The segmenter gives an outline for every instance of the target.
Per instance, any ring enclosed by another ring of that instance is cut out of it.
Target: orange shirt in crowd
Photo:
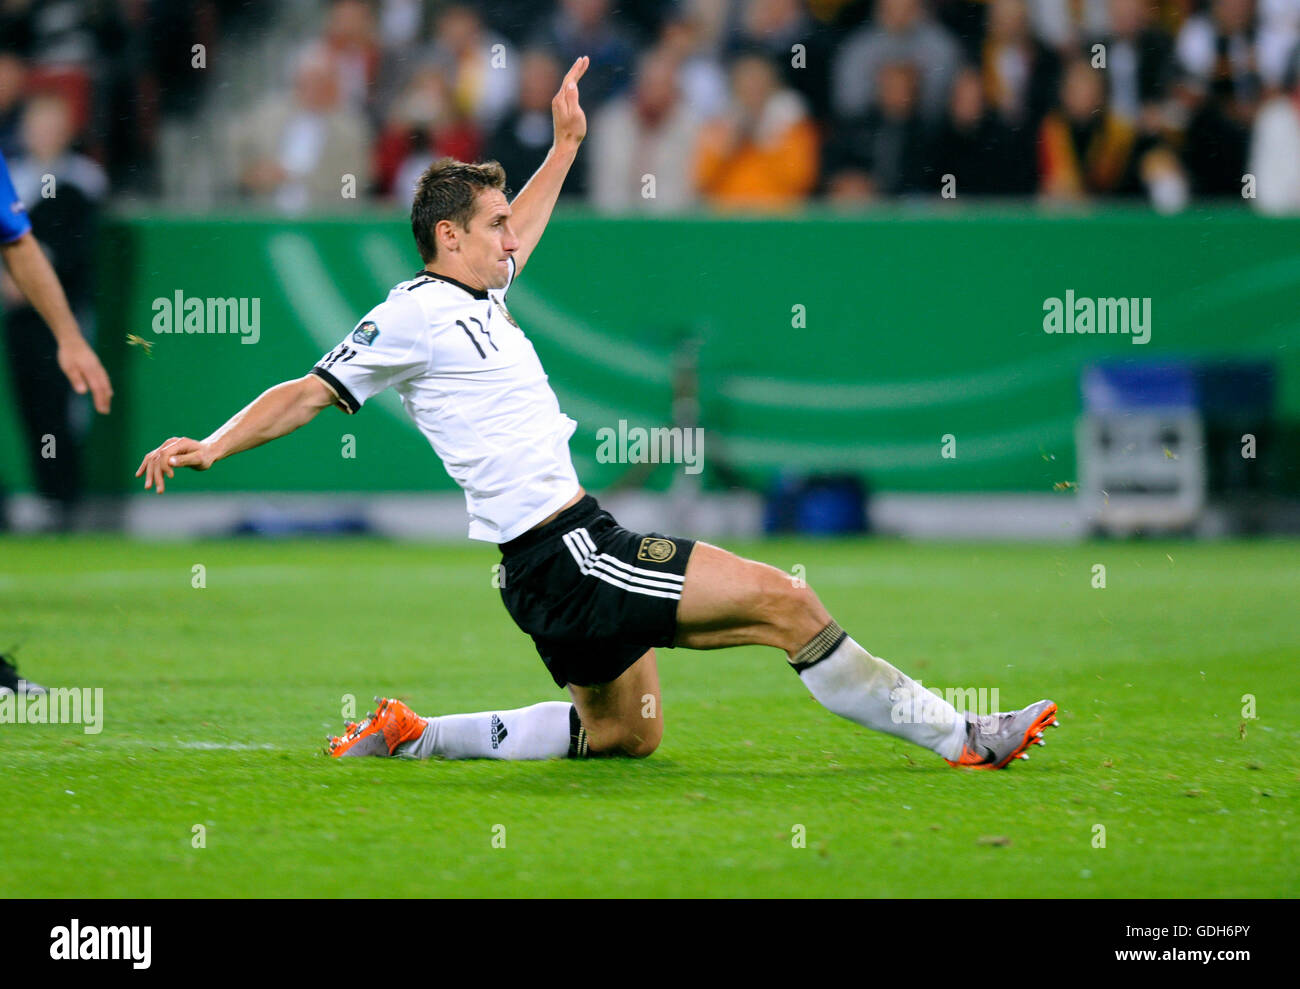
[[[818,135],[814,122],[804,119],[790,126],[777,139],[762,145],[746,140],[727,154],[727,125],[720,122],[708,125],[703,132],[697,149],[694,173],[697,187],[706,203],[717,208],[769,208],[795,205],[804,201],[815,188],[818,166]]]

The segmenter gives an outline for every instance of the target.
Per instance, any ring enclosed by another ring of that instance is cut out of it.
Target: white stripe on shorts
[[[633,566],[607,553],[598,553],[594,543],[585,527],[573,530],[586,542],[590,549],[589,556],[603,560],[631,574],[643,576],[658,581],[672,582],[679,588],[683,585],[684,575],[651,570]]]
[[[578,566],[582,574],[595,577],[621,589],[631,592],[651,596],[676,600],[680,600],[681,590],[680,578],[670,574],[656,574],[652,571],[640,571],[652,574],[656,579],[650,579],[630,573],[623,573],[610,566],[607,561],[620,562],[606,554],[595,556],[587,545],[594,545],[584,527],[564,534],[562,538]],[[666,578],[677,579],[675,584]]]

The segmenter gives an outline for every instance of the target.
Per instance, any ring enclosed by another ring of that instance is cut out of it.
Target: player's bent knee
[[[622,750],[627,757],[641,759],[652,755],[658,747],[661,738],[641,737],[639,738],[631,739],[624,743]]]
[[[796,589],[796,599],[794,604],[802,620],[816,625],[819,632],[830,620],[829,614],[812,588],[804,585]]]
[[[810,587],[772,568],[764,577],[762,584],[761,608],[764,622],[780,632],[781,640],[778,644],[788,650],[799,648],[829,622],[829,616],[816,594]]]
[[[646,758],[657,749],[663,734],[662,721],[657,718],[651,719],[640,719],[633,725],[626,727],[623,732],[620,746],[624,755],[633,758]]]
[[[764,565],[758,581],[758,601],[760,614],[764,621],[774,624],[780,624],[788,621],[794,611],[799,590],[790,576],[774,568]]]
[[[631,726],[618,722],[607,722],[588,727],[589,752],[598,756],[621,756],[633,758],[644,758],[654,753],[662,739],[663,730],[661,721],[657,719],[644,719]]]

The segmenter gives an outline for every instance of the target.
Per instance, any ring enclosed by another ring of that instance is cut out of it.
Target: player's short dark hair
[[[503,167],[496,161],[468,164],[452,158],[443,158],[436,161],[425,170],[417,182],[411,212],[412,229],[422,260],[427,264],[437,256],[436,224],[446,218],[466,230],[476,208],[476,197],[482,189],[493,188],[505,192],[506,175]]]

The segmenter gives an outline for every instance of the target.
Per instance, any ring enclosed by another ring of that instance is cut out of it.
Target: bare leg
[[[588,752],[592,755],[644,757],[654,752],[662,738],[663,726],[661,698],[655,653],[652,648],[616,679],[606,684],[591,686],[567,685],[587,734]]]
[[[774,567],[744,559],[706,543],[697,543],[687,566],[678,613],[677,645],[701,650],[756,643],[782,649],[809,691],[827,709],[859,724],[906,739],[953,760],[961,755],[967,724],[949,702],[927,690],[884,660],[872,655],[836,625],[814,592]]]
[[[683,593],[678,609],[678,633],[675,645],[695,649],[709,649],[753,644],[774,646],[793,656],[832,620],[811,588],[797,586],[791,576],[769,565],[744,559],[710,544],[698,542],[686,567]]]

